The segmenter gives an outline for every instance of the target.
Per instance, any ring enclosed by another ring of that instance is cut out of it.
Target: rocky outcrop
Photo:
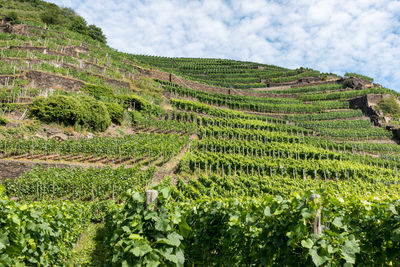
[[[364,96],[350,100],[350,108],[357,109],[361,109],[364,114],[369,117],[370,117],[372,122],[377,126],[381,126],[383,122],[379,119],[383,118],[383,114],[377,107],[380,101],[383,97],[387,97],[391,95],[387,95],[369,94]]]
[[[383,87],[379,84],[373,83],[369,81],[364,80],[358,77],[349,77],[351,78],[346,78],[342,80],[343,84],[347,86],[345,87],[352,88],[358,90],[363,90],[368,88],[381,87]]]

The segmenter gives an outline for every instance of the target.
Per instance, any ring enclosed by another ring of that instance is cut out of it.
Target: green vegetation
[[[69,8],[61,8],[54,4],[39,0],[30,1],[20,0],[15,1],[2,1],[0,9],[2,13],[6,10],[7,19],[11,24],[15,24],[23,22],[27,20],[41,22],[52,25],[61,26],[82,34],[89,36],[95,40],[104,43],[106,42],[106,38],[101,29],[93,25],[88,25],[84,18],[80,17],[75,11]]]
[[[348,77],[355,77],[360,78],[367,81],[372,82],[373,82],[373,78],[363,75],[355,73],[345,73],[345,75],[343,76]]]
[[[108,87],[101,86],[97,85],[89,84],[85,84],[82,88],[81,90],[91,95],[97,99],[106,98],[111,98],[109,99],[115,98],[115,94],[114,94],[113,90]]]
[[[380,101],[378,105],[379,109],[386,115],[392,116],[393,117],[400,117],[400,105],[395,97],[383,97]]]
[[[121,125],[122,122],[124,109],[118,104],[116,103],[105,103],[106,106],[112,122],[116,124]]]
[[[30,172],[25,174],[18,180],[12,179],[6,179],[3,183],[9,195],[21,197],[26,200],[46,200],[57,199],[66,200],[105,200],[114,198],[119,199],[127,189],[146,185],[154,174],[154,169],[150,168],[146,171],[141,171],[139,167],[133,168],[125,168],[121,167],[116,169],[107,168],[101,169],[95,169],[91,168],[84,170],[77,168],[66,168],[62,169],[54,168],[50,168],[45,170],[41,168],[34,169]]]
[[[46,123],[58,123],[66,126],[85,127],[95,131],[105,131],[111,123],[111,119],[106,107],[102,102],[98,101],[93,98],[86,96],[72,97],[74,96],[63,96],[53,96],[46,98],[40,97],[35,99],[35,100],[30,106],[30,115]]]
[[[136,160],[146,157],[150,159],[156,159],[162,156],[165,161],[169,160],[183,146],[188,142],[188,137],[182,137],[177,134],[151,134],[143,133],[135,135],[129,135],[119,138],[96,137],[89,139],[69,140],[65,141],[49,140],[45,140],[40,138],[24,139],[20,139],[16,140],[12,138],[8,138],[0,139],[0,151],[7,155],[23,155],[27,153],[31,155],[50,155],[55,154],[59,156],[90,156],[101,157],[111,159],[118,159],[119,161]]]
[[[390,94],[377,105],[384,114],[399,116],[400,108],[395,99],[400,93],[382,87],[357,89],[357,77],[367,81],[372,79],[350,73],[348,79],[306,68],[288,69],[272,65],[223,59],[177,58],[124,54],[107,46],[101,29],[87,23],[72,10],[41,1],[0,1],[0,12],[7,15],[8,22],[25,24],[20,34],[0,33],[0,108],[0,157],[10,163],[45,165],[33,168],[15,179],[12,172],[1,177],[0,216],[0,266],[147,266],[396,266],[400,262],[399,223],[400,146],[394,141],[392,132],[377,126],[359,109],[350,109],[350,100],[369,94]],[[157,201],[147,207],[144,192],[151,188],[159,191]],[[317,233],[312,225],[321,213],[321,232]],[[321,198],[310,199],[311,194],[319,194]]]
[[[5,118],[1,116],[0,117],[0,126],[3,126],[7,124],[8,122],[9,121]]]
[[[178,231],[187,233],[190,229],[177,209],[174,212],[168,205],[169,193],[167,187],[166,190],[162,190],[160,196],[157,201],[158,209],[152,210],[145,205],[145,199],[144,195],[132,190],[128,190],[126,200],[126,204],[117,212],[110,216],[106,222],[106,228],[110,230],[107,240],[110,247],[111,254],[109,263],[116,266],[156,266],[161,264],[163,266],[183,266],[185,260],[183,251],[184,247],[182,243],[183,237]]]
[[[85,206],[78,203],[63,202],[45,203],[17,203],[7,198],[0,192],[0,223],[1,228],[0,233],[0,264],[4,266],[47,265],[63,265],[70,256],[72,247],[87,224],[90,218]],[[3,191],[1,185],[0,190]]]

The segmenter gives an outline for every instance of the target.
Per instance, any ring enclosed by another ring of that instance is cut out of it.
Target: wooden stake
[[[156,190],[149,190],[147,191],[146,192],[146,206],[148,206],[152,203],[156,201],[158,196],[158,191]],[[155,204],[152,209],[153,211],[155,207]]]
[[[313,222],[313,232],[315,235],[319,235],[322,233],[321,216],[321,211],[322,210],[318,209],[315,215],[315,218]],[[321,197],[320,195],[316,194],[312,194],[310,198],[310,201],[315,201],[315,199],[320,199]]]

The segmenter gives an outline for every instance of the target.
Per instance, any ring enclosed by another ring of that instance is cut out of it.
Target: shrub
[[[140,122],[144,119],[143,115],[140,112],[136,111],[132,111],[134,112],[130,112],[131,116],[131,121],[132,125],[134,125]]]
[[[132,107],[133,108],[136,110],[140,111],[143,110],[147,111],[150,107],[151,106],[150,102],[147,101],[141,97],[136,95],[129,95],[123,94],[125,95],[120,95],[118,96],[124,108]]]
[[[107,87],[91,84],[86,84],[82,87],[82,91],[83,91],[93,96],[97,99],[99,99],[103,97],[110,98],[115,98],[115,95],[113,90]]]
[[[380,110],[386,115],[390,115],[394,117],[399,117],[400,115],[400,106],[396,99],[393,97],[383,97],[380,101],[378,105]]]
[[[0,126],[3,126],[7,124],[8,122],[8,120],[1,116],[0,117]]]
[[[47,24],[59,24],[60,22],[59,17],[59,13],[54,10],[50,9],[46,9],[40,16],[41,21]]]
[[[105,103],[106,106],[112,122],[120,125],[122,122],[124,109],[118,104],[116,103]]]
[[[110,126],[111,122],[110,116],[104,103],[97,100],[92,97],[88,96],[81,96],[79,97],[83,107],[83,114],[82,118],[84,126],[88,126],[90,128],[95,131],[104,131]]]
[[[30,115],[35,117],[40,120],[44,122],[49,123],[53,122],[66,125],[66,126],[79,124],[83,120],[82,116],[83,108],[80,102],[75,98],[68,96],[52,96],[47,98],[40,97],[36,98],[30,106]]]
[[[13,12],[9,12],[6,17],[6,20],[12,24],[18,24],[19,22],[18,18],[18,14],[16,12],[12,11]]]
[[[36,98],[30,106],[30,115],[44,122],[49,123],[53,122],[67,126],[73,126],[77,127],[82,126],[89,128],[95,131],[105,131],[111,123],[110,117],[106,107],[103,103],[89,96],[52,96],[47,98],[40,97]]]

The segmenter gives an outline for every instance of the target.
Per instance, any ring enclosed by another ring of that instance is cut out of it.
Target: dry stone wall
[[[32,88],[54,88],[52,89],[63,88],[67,89],[70,91],[79,91],[84,84],[83,82],[79,80],[58,75],[54,74],[47,73],[40,71],[27,71],[24,75],[29,81],[28,86]]]
[[[75,164],[56,163],[52,162],[37,162],[17,160],[0,160],[0,180],[8,178],[17,178],[21,176],[24,172],[28,172],[34,168],[40,166],[46,169],[51,167],[62,168],[75,168],[77,167],[86,168],[90,167],[85,165]],[[90,166],[96,168],[101,168],[101,166]]]

